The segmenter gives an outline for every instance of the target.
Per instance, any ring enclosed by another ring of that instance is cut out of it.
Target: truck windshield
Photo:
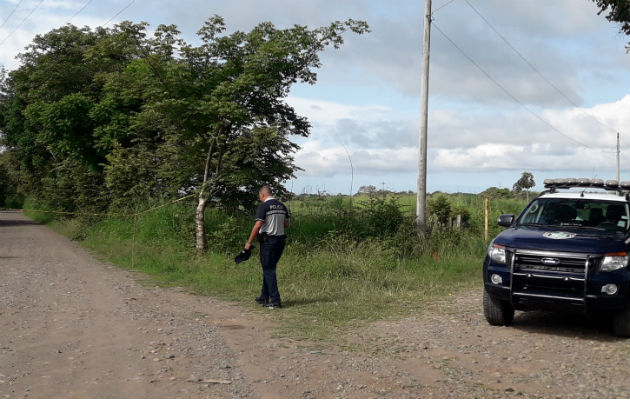
[[[616,202],[588,199],[548,199],[542,198],[534,200],[523,213],[519,221],[519,225],[527,225],[577,227],[583,227],[612,232],[628,231],[629,215],[628,203],[622,202]]]

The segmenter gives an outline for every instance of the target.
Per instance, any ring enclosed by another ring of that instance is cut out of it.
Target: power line
[[[496,35],[504,41],[507,46],[511,49],[542,79],[553,88],[564,98],[570,103],[578,108],[579,105],[570,98],[560,89],[555,85],[548,79],[520,52],[487,20],[468,0],[464,0],[468,5],[491,29]]]
[[[36,5],[22,21],[9,33],[9,35],[4,38],[0,43],[0,45],[2,45],[16,32],[18,28],[22,26],[31,16],[39,7],[43,2],[45,0],[40,0]]]
[[[111,21],[117,17],[123,12],[131,6],[135,1],[136,0],[131,0],[128,4],[119,11],[104,24],[103,23],[103,27],[107,26]]]
[[[72,16],[68,21],[68,23],[69,23],[89,5],[93,0],[89,0],[76,12]]]
[[[2,28],[15,12],[21,4],[23,1],[24,0],[20,0],[13,9],[10,13],[5,19],[0,26],[0,28]]]
[[[469,0],[464,0],[468,5],[498,37],[502,39],[504,43],[526,63],[535,73],[559,94],[568,102],[575,107],[579,109],[580,105],[575,102],[541,72],[519,51],[500,33],[478,9],[473,6]],[[594,117],[595,121],[597,122],[602,126],[614,132],[620,131],[618,128],[614,128],[599,120],[598,118]]]
[[[431,13],[432,15],[440,10],[445,7],[449,5],[455,1],[457,0],[451,0],[436,9]]]
[[[570,140],[586,148],[593,149],[593,147],[578,140],[566,134],[557,128],[521,101],[504,86],[496,80],[482,67],[473,59],[459,46],[443,31],[439,27],[433,20],[433,26],[467,59],[510,98],[537,119],[552,129],[552,130]],[[615,152],[607,151],[602,149],[601,151],[609,153],[613,153]]]

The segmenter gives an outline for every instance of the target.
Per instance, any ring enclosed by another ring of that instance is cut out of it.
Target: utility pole
[[[617,182],[620,182],[620,139],[619,132],[617,132],[617,149],[616,153],[617,171]]]
[[[423,236],[426,230],[426,195],[427,163],[427,135],[428,113],[428,98],[430,46],[431,18],[431,0],[426,0],[425,7],[423,45],[423,68],[421,94],[421,112],[420,127],[419,150],[419,161],[417,191],[416,223],[420,234]]]

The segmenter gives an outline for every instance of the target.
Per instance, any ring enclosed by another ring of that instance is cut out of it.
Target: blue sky
[[[622,178],[630,181],[630,59],[623,48],[630,39],[619,33],[619,27],[607,21],[591,0],[433,0],[433,18],[430,87],[428,190],[479,192],[490,186],[511,187],[523,171],[531,171],[539,184],[546,178],[573,176],[612,179],[616,177],[614,152],[616,131],[622,133]],[[76,25],[102,26],[112,18],[109,26],[123,20],[146,21],[154,27],[161,23],[178,25],[186,41],[195,42],[195,34],[205,19],[216,13],[224,17],[230,30],[249,30],[261,21],[270,21],[280,27],[302,24],[314,27],[349,18],[367,20],[373,32],[360,36],[349,34],[342,49],[324,51],[317,85],[296,85],[288,101],[313,124],[310,138],[297,140],[302,147],[295,158],[302,171],[295,180],[286,184],[296,192],[325,190],[331,193],[349,193],[351,188],[350,159],[354,168],[353,190],[364,184],[395,190],[416,190],[419,128],[422,30],[424,0],[395,0],[383,1],[277,0],[135,0],[0,0],[0,63],[10,70],[18,65],[14,58],[35,36],[70,21]],[[440,30],[468,56],[463,55]]]

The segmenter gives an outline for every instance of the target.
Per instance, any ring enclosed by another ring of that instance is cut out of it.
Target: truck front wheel
[[[499,300],[491,297],[484,288],[483,299],[483,308],[485,317],[489,324],[494,325],[508,325],[512,323],[514,315],[514,307],[506,301]]]
[[[626,307],[626,309],[616,312],[613,317],[613,333],[615,336],[627,338],[630,337],[630,307]]]

